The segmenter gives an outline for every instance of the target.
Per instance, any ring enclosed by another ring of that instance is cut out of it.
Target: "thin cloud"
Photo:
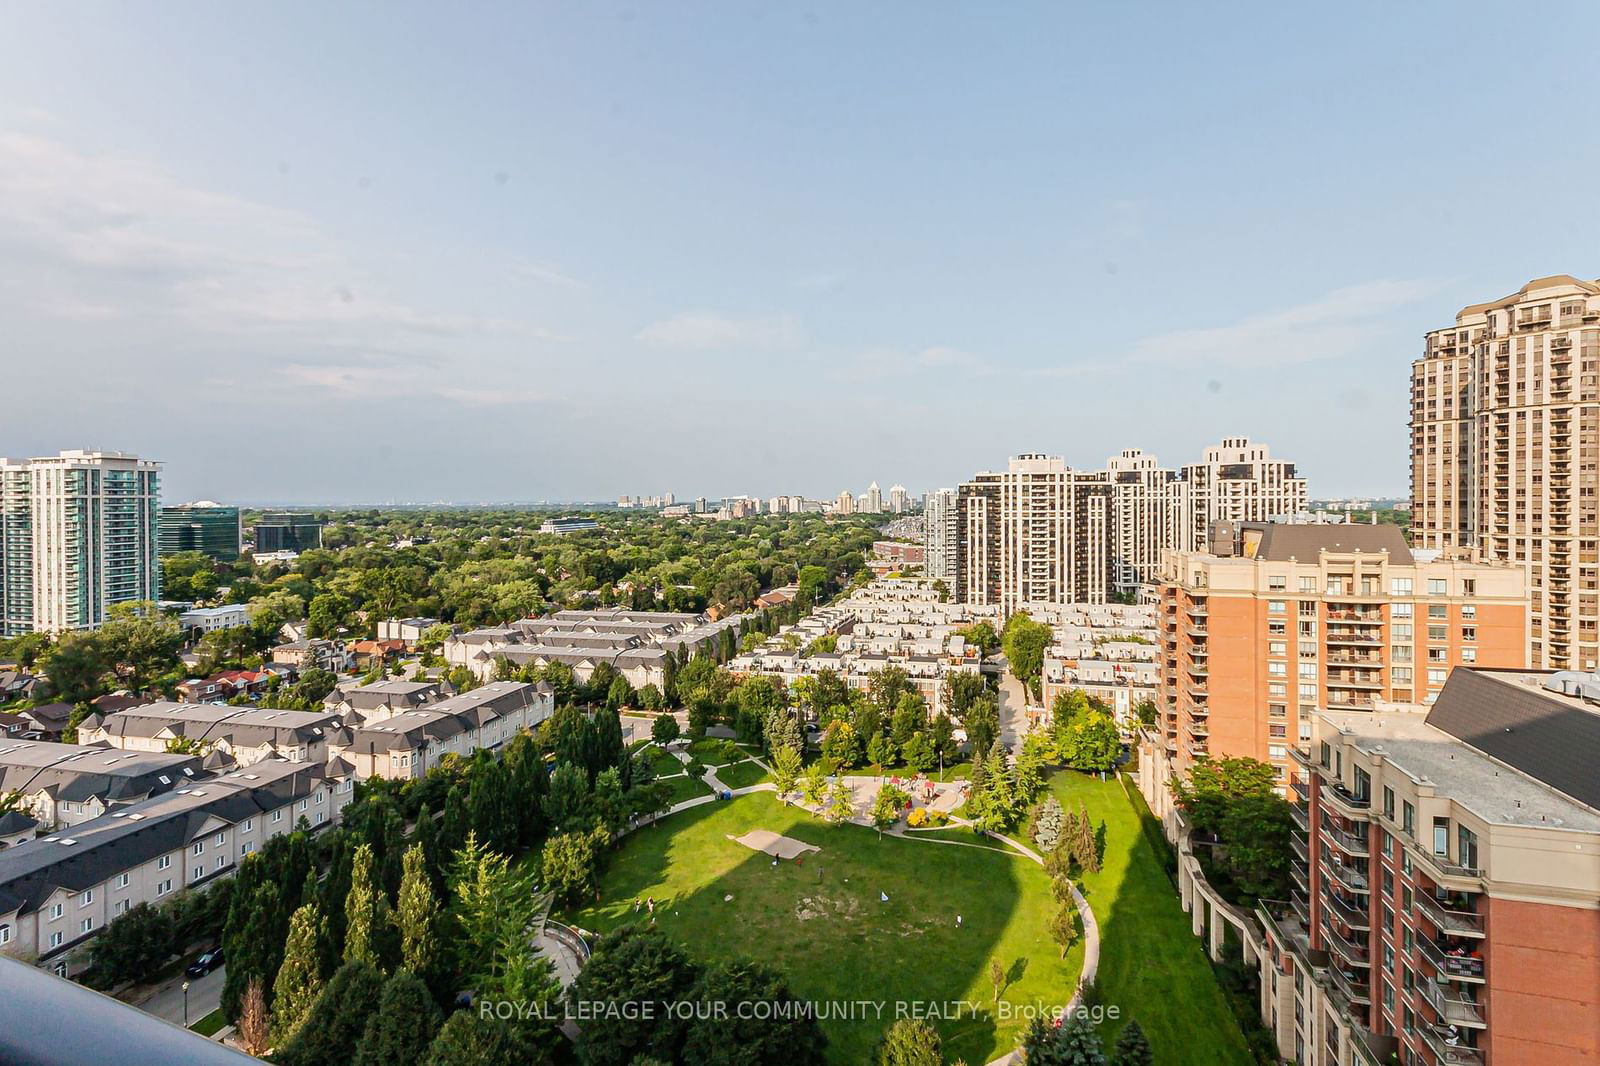
[[[931,346],[915,351],[888,349],[871,349],[857,354],[839,368],[834,376],[841,380],[854,383],[872,383],[934,372],[950,376],[989,377],[1001,371],[985,359],[965,350],[948,346]]]
[[[1339,288],[1316,300],[1274,312],[1253,315],[1227,326],[1180,330],[1145,338],[1136,345],[1131,357],[1138,362],[1172,365],[1246,368],[1320,361],[1355,355],[1384,334],[1382,316],[1437,293],[1443,285],[1435,280],[1383,280]]]
[[[794,348],[802,342],[801,330],[789,316],[765,317],[738,317],[711,311],[688,311],[651,324],[635,333],[635,339],[651,346],[690,351],[707,351],[744,348],[751,349],[776,350]]]

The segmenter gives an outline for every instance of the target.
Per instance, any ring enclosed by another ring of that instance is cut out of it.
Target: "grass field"
[[[1097,986],[1102,1004],[1120,1006],[1124,1017],[1103,1027],[1107,1047],[1128,1018],[1137,1018],[1147,1035],[1159,1066],[1232,1066],[1251,1061],[1246,1045],[1175,891],[1141,826],[1141,815],[1115,778],[1105,781],[1068,771],[1053,775],[1048,784],[1065,808],[1076,811],[1085,804],[1093,821],[1106,823],[1107,845],[1102,871],[1084,874],[1079,885],[1096,916],[1102,939]]]
[[[670,805],[675,805],[686,800],[702,796],[711,795],[711,790],[701,781],[693,779],[681,773],[677,776],[665,779],[665,783],[671,787],[670,800]]]
[[[653,749],[651,757],[653,766],[657,777],[668,777],[684,773],[684,764],[670,753],[659,749]]]
[[[760,764],[752,760],[741,762],[718,768],[716,772],[716,777],[730,789],[743,788],[770,780],[770,776]]]
[[[709,766],[721,766],[738,759],[743,758],[743,754],[736,744],[730,741],[709,738],[691,742],[687,748],[689,754]]]
[[[658,923],[701,959],[735,956],[764,960],[785,972],[796,995],[811,1001],[887,1001],[882,1018],[824,1020],[831,1062],[856,1066],[871,1059],[873,1047],[894,1018],[895,1002],[940,1003],[965,1000],[982,1006],[938,1023],[946,1057],[980,1065],[1013,1048],[1024,1021],[1016,1016],[1001,1021],[992,1007],[989,962],[995,959],[1013,976],[1002,998],[1013,1006],[1049,1007],[1069,999],[1081,966],[1081,945],[1064,960],[1044,929],[1054,906],[1043,869],[1023,858],[990,850],[877,835],[863,826],[829,826],[796,807],[784,807],[768,792],[684,811],[627,837],[601,882],[603,903],[567,916],[587,929],[607,930],[634,920],[633,900],[654,896]],[[778,864],[730,840],[753,828],[770,829],[820,846],[802,862]]]
[[[194,1032],[207,1037],[214,1035],[226,1024],[224,1016],[220,1008],[206,1015],[194,1023],[191,1028]]]

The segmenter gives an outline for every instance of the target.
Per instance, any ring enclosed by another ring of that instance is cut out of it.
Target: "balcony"
[[[1344,971],[1336,966],[1329,968],[1329,974],[1336,989],[1350,1002],[1363,1005],[1371,1005],[1370,993],[1367,980],[1364,975]]]
[[[1427,937],[1420,937],[1416,940],[1418,955],[1432,965],[1441,978],[1468,983],[1484,983],[1485,965],[1481,955],[1471,954],[1469,946],[1464,944],[1442,946]]]
[[[1325,917],[1322,926],[1322,931],[1334,956],[1352,968],[1367,968],[1370,963],[1370,953],[1365,943],[1359,943],[1338,933]]]
[[[1336,827],[1329,818],[1324,817],[1321,824],[1321,830],[1324,838],[1332,843],[1336,849],[1351,857],[1364,858],[1370,854],[1369,843],[1365,834],[1356,834]]]
[[[1290,809],[1291,817],[1301,833],[1309,833],[1309,815],[1305,807],[1297,803],[1290,803]]]
[[[1453,986],[1420,978],[1415,986],[1419,996],[1433,1008],[1441,1022],[1475,1028],[1486,1028],[1487,1024],[1479,1003],[1454,991]]]
[[[1307,928],[1311,926],[1309,901],[1305,895],[1297,891],[1291,891],[1290,898],[1291,907],[1301,924]]]
[[[1368,820],[1370,808],[1370,796],[1356,796],[1341,785],[1330,785],[1325,782],[1319,793],[1321,800],[1348,819],[1363,821]]]
[[[1426,848],[1417,846],[1412,853],[1416,863],[1434,882],[1445,889],[1481,893],[1483,886],[1484,869],[1450,863],[1446,857],[1436,855]]]
[[[1290,782],[1290,787],[1295,794],[1302,803],[1310,803],[1310,786],[1308,782],[1293,778]]]
[[[1485,1059],[1482,1051],[1459,1042],[1449,1043],[1450,1039],[1461,1040],[1459,1033],[1452,1037],[1438,1031],[1440,1027],[1419,1025],[1417,1030],[1435,1057],[1436,1062],[1442,1066],[1483,1066]]]
[[[1370,884],[1364,867],[1329,861],[1321,864],[1321,868],[1336,882],[1350,892],[1364,894],[1370,892]]]
[[[1309,769],[1313,768],[1313,759],[1308,749],[1304,749],[1297,746],[1290,745],[1289,754],[1292,760]]]
[[[1309,869],[1307,863],[1298,859],[1291,859],[1291,876],[1302,892],[1309,894]]]
[[[1366,646],[1377,647],[1382,645],[1382,640],[1378,637],[1359,630],[1330,630],[1326,636],[1326,642],[1330,645]]]
[[[1291,833],[1290,837],[1291,849],[1301,862],[1309,863],[1309,851],[1307,841],[1297,833]]]
[[[1481,938],[1485,936],[1483,916],[1475,911],[1448,908],[1433,894],[1419,888],[1414,897],[1417,907],[1423,914],[1441,933],[1463,937]]]
[[[1354,930],[1370,930],[1370,920],[1366,906],[1345,899],[1337,893],[1325,890],[1321,900],[1339,920]]]

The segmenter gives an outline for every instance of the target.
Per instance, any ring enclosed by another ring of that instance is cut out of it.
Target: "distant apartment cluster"
[[[934,714],[944,709],[944,683],[953,673],[977,673],[981,666],[976,653],[956,631],[982,619],[999,626],[997,609],[946,602],[930,580],[911,578],[879,578],[833,605],[817,609],[796,623],[785,627],[758,647],[735,657],[726,665],[735,675],[768,675],[790,685],[802,678],[830,670],[852,688],[866,691],[874,673],[891,666],[903,670]],[[824,638],[831,638],[832,649],[816,645]]]
[[[709,615],[609,608],[594,610],[563,610],[544,617],[524,619],[506,626],[488,627],[456,634],[444,643],[443,652],[447,664],[470,668],[481,680],[493,677],[503,661],[512,668],[539,667],[556,662],[567,664],[581,683],[587,681],[602,662],[610,665],[636,688],[664,685],[667,656],[673,653],[681,663],[704,648],[717,646],[726,639],[737,641],[749,618],[738,614],[714,620]]]
[[[1159,700],[1157,613],[1155,605],[1106,604],[1032,605],[1027,609],[1034,620],[1050,623],[1054,635],[1046,653],[1042,676],[1043,706],[1048,709],[1061,693],[1079,690],[1110,707],[1118,721],[1133,725],[1140,704]]]
[[[844,515],[857,514],[907,513],[911,508],[912,498],[903,485],[893,485],[886,497],[875,481],[869,485],[866,492],[857,496],[847,489],[841,491],[834,501],[831,509],[832,513]]]
[[[1103,471],[1069,469],[1059,457],[1031,453],[1012,458],[1005,471],[981,473],[957,488],[930,493],[926,509],[927,574],[947,581],[958,600],[1000,604],[1007,615],[1025,602],[1100,603],[1112,598],[1135,598],[1154,578],[1164,549],[1191,550],[1204,543],[1205,532],[1214,521],[1266,520],[1302,514],[1307,504],[1306,483],[1293,464],[1272,457],[1267,447],[1244,438],[1229,438],[1206,451],[1201,461],[1176,469],[1162,468],[1154,457],[1132,448],[1112,457]]]

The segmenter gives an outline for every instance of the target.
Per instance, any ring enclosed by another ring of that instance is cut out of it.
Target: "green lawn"
[[[689,754],[709,766],[721,766],[738,759],[743,758],[743,754],[733,742],[720,739],[708,738],[691,742],[687,749]]]
[[[718,768],[716,772],[716,777],[730,789],[736,789],[746,787],[770,780],[770,776],[762,765],[752,760],[741,762]]]
[[[667,777],[684,773],[684,764],[673,755],[659,749],[654,749],[651,758],[657,777]]]
[[[206,1015],[194,1023],[190,1028],[198,1034],[209,1037],[215,1034],[226,1024],[223,1013],[220,1008]]]
[[[686,800],[701,796],[712,795],[711,790],[701,781],[693,779],[684,774],[680,773],[677,777],[665,779],[665,783],[670,786],[670,805],[675,805]]]
[[[1106,822],[1107,844],[1102,872],[1082,876],[1080,887],[1097,917],[1102,940],[1097,986],[1102,1003],[1121,1007],[1123,1018],[1102,1027],[1108,1048],[1127,1017],[1137,1018],[1147,1034],[1159,1066],[1232,1066],[1251,1061],[1246,1045],[1173,886],[1141,828],[1141,815],[1119,783],[1063,770],[1050,778],[1049,786],[1066,809],[1076,810],[1085,803],[1094,822]]]
[[[861,826],[830,826],[795,807],[784,807],[768,792],[684,811],[627,837],[601,881],[603,903],[566,916],[587,929],[607,930],[635,919],[632,902],[643,896],[657,899],[657,922],[702,959],[733,955],[767,961],[787,974],[797,996],[812,1001],[883,1001],[883,1017],[825,1019],[830,1061],[855,1066],[868,1061],[881,1034],[894,1020],[897,1000],[917,1003],[970,1001],[980,1008],[939,1022],[946,1057],[980,1065],[1013,1048],[1024,1021],[1017,1016],[1001,1021],[991,1007],[990,960],[997,960],[1015,975],[1003,997],[1012,1006],[1049,1007],[1069,999],[1081,966],[1081,945],[1062,960],[1044,928],[1054,905],[1043,869],[1021,857],[975,848],[888,837]],[[770,829],[822,847],[801,861],[778,864],[730,840],[753,828]]]

